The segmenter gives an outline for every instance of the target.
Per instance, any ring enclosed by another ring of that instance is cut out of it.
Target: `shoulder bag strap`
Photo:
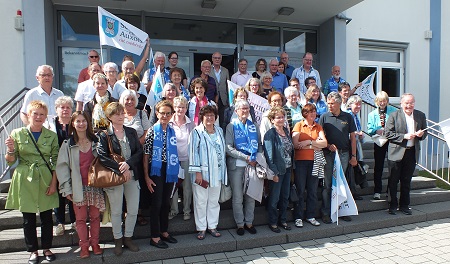
[[[42,153],[38,147],[36,142],[33,136],[29,130],[27,129],[26,129],[30,138],[33,143],[35,147],[39,153],[41,157],[44,161],[46,165],[50,172],[51,174],[52,172],[52,170],[46,159],[44,157]]]

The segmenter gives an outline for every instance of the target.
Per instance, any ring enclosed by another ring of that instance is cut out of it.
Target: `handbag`
[[[297,194],[297,190],[295,184],[292,184],[290,188],[290,193],[289,198],[292,203],[297,203],[299,200],[299,198]]]
[[[228,186],[224,184],[221,184],[221,188],[219,198],[219,203],[223,203],[231,199],[232,195],[232,191],[231,186]]]
[[[97,156],[93,161],[89,170],[88,179],[88,185],[92,187],[105,188],[117,186],[122,184],[126,182],[126,178],[101,164],[99,157]],[[120,155],[113,152],[112,144],[109,136],[106,131],[104,131],[106,135],[108,143],[109,153],[110,151],[110,157],[118,163],[126,161],[121,155]]]

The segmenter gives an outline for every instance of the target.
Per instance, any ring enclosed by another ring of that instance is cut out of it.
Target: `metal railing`
[[[438,124],[435,122],[427,119],[427,126],[431,127],[428,131],[428,135],[426,140],[421,141],[421,151],[417,165],[421,169],[425,170],[434,177],[441,180],[450,186],[449,155],[449,148],[447,143],[443,136],[442,132],[439,130],[439,126],[432,126]],[[376,106],[364,101],[363,102],[360,113],[361,127],[366,131],[367,125],[368,114],[376,108]],[[397,106],[391,105],[397,108]]]
[[[3,126],[0,126],[0,144],[4,146],[5,139],[9,136],[8,133],[11,133],[12,130],[23,126],[23,124],[20,118],[20,110],[22,106],[24,97],[26,93],[29,89],[25,87],[0,107],[0,115],[6,128],[6,132]],[[6,151],[6,147],[0,147],[0,172],[2,173],[0,176],[0,182],[4,180],[6,175],[9,175],[10,167],[6,162],[4,158]]]

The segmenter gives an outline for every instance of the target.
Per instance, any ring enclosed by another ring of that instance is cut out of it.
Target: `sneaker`
[[[191,219],[191,217],[189,213],[185,213],[183,216],[183,220],[185,220],[186,221]]]
[[[299,228],[303,227],[303,223],[302,219],[296,219],[295,222],[295,226]]]
[[[379,193],[374,193],[373,198],[375,200],[380,200],[381,198],[381,194]]]
[[[177,214],[178,213],[171,213],[173,212],[169,213],[168,219],[170,220],[174,218]]]
[[[58,224],[56,228],[55,229],[55,236],[59,236],[64,235],[65,230],[65,226],[62,224]]]
[[[75,223],[71,223],[70,228],[72,230],[76,231],[76,223],[74,222]]]
[[[316,226],[320,226],[320,223],[314,218],[309,218],[311,219],[307,219],[305,220],[311,224],[311,225]]]

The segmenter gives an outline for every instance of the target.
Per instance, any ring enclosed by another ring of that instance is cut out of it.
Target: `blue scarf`
[[[166,152],[167,162],[166,179],[166,183],[173,183],[178,181],[179,164],[178,155],[176,144],[176,139],[175,132],[171,126],[167,126]],[[163,132],[161,124],[159,122],[154,125],[153,130],[153,149],[151,165],[151,169],[150,176],[161,176],[162,160],[163,143],[164,141],[163,136]]]
[[[235,118],[232,122],[233,122],[234,133],[235,145],[237,150],[247,155],[250,155],[250,161],[256,161],[256,154],[258,150],[258,138],[257,134],[256,127],[251,121],[247,119],[245,126],[239,119]]]

